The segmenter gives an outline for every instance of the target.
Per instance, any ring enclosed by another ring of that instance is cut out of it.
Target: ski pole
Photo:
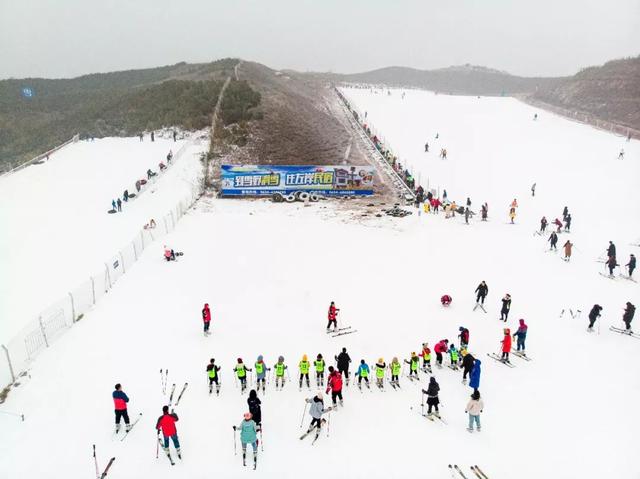
[[[260,441],[261,449],[262,453],[264,451],[263,444],[264,444],[263,437],[263,427],[261,424],[260,429]]]
[[[93,445],[93,456],[95,464],[96,474],[96,479],[98,479],[100,474],[99,472],[98,461],[97,463],[96,448],[94,443]]]
[[[329,437],[330,430],[330,426],[331,410],[328,415],[327,426],[327,437]]]
[[[305,403],[302,417],[301,419],[300,428],[302,428],[304,420],[305,414],[306,414],[307,406],[308,403],[305,400]]]
[[[421,415],[425,416],[424,415],[424,390],[422,391],[421,402]]]
[[[161,389],[163,392],[164,394],[164,380],[163,369],[160,369],[161,381]]]
[[[233,430],[234,448],[234,456],[237,455],[236,437],[236,426],[233,426]]]
[[[156,444],[156,458],[157,460],[159,456],[159,452],[160,436],[160,432],[159,429],[157,433]]]
[[[25,418],[24,414],[20,414],[11,412],[4,411],[0,411],[0,413],[17,417],[20,417],[23,422],[24,422]]]

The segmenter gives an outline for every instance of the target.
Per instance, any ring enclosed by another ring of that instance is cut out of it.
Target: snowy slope
[[[171,148],[175,155],[188,140],[172,141],[158,137],[155,142],[140,142],[138,138],[108,138],[75,143],[52,155],[47,163],[29,167],[17,173],[0,178],[0,222],[2,229],[0,236],[0,249],[6,253],[0,275],[0,289],[2,296],[0,303],[0,343],[7,341],[40,311],[86,279],[103,265],[104,261],[129,242],[151,218],[163,215],[191,190],[194,179],[199,172],[198,154],[207,146],[203,143],[190,141],[180,158],[135,200],[124,204],[122,214],[108,215],[112,200],[122,196],[124,190],[135,193],[135,180],[146,177],[147,168],[158,171],[158,162],[163,161]]]
[[[434,172],[431,181],[446,185],[451,198],[462,198],[469,192],[475,204],[490,201],[490,222],[465,226],[461,218],[417,214],[398,220],[384,218],[363,223],[347,221],[332,203],[277,205],[262,201],[201,201],[165,241],[186,254],[176,263],[167,263],[151,248],[96,309],[36,359],[31,370],[31,380],[13,391],[0,410],[25,412],[26,422],[0,414],[3,437],[0,443],[0,477],[35,477],[52,470],[78,479],[93,473],[91,444],[96,443],[101,464],[116,456],[110,475],[121,478],[154,477],[296,477],[449,477],[448,463],[464,465],[479,464],[491,478],[639,477],[640,469],[634,460],[635,394],[640,388],[640,366],[629,360],[640,345],[639,340],[609,332],[608,325],[619,324],[624,302],[640,303],[638,284],[597,275],[601,265],[595,261],[612,233],[622,260],[628,256],[631,231],[638,231],[638,218],[628,213],[637,201],[637,143],[628,144],[624,166],[610,161],[625,208],[606,208],[580,194],[585,184],[611,186],[594,159],[593,148],[620,148],[620,139],[554,117],[531,125],[532,110],[505,98],[484,119],[503,131],[526,115],[528,127],[547,129],[544,122],[552,120],[559,134],[546,151],[565,150],[564,140],[570,137],[575,156],[553,156],[553,168],[539,168],[523,147],[510,142],[525,141],[519,136],[505,136],[490,158],[481,153],[458,155],[477,127],[487,136],[485,122],[459,122],[458,141],[446,144],[458,173]],[[484,361],[480,388],[485,404],[482,433],[467,434],[464,408],[472,389],[460,384],[460,374],[446,368],[435,373],[441,387],[442,412],[449,425],[421,419],[419,387],[402,378],[402,391],[345,389],[345,408],[331,415],[330,437],[323,436],[314,446],[298,440],[305,393],[289,382],[282,393],[269,388],[263,400],[264,446],[256,473],[242,469],[240,456],[234,457],[231,425],[239,423],[247,401],[234,386],[231,370],[238,355],[250,366],[261,353],[271,366],[282,353],[294,378],[301,355],[332,357],[345,345],[355,362],[408,357],[425,340],[454,339],[461,324],[471,329],[471,352]],[[166,398],[160,392],[159,368],[169,368],[169,382],[191,383],[177,411],[184,461],[172,468],[162,455],[156,461],[154,423]],[[516,368],[510,369],[485,356],[497,349],[504,323],[497,321],[500,297],[508,290],[514,299],[508,326],[514,330],[519,317],[529,322],[528,349],[532,363],[513,358]],[[576,223],[571,238],[579,248],[569,264],[545,250],[544,239],[533,235],[541,212],[559,215],[566,200]],[[424,108],[410,102],[362,95],[357,105],[392,125],[424,122]],[[112,385],[120,381],[130,397],[130,415],[145,414],[125,442],[112,440]],[[358,333],[334,339],[325,336],[326,308],[333,299],[341,309],[340,320],[358,329]],[[212,356],[223,368],[221,397],[208,397],[204,368]],[[568,181],[561,198],[547,188],[570,163],[580,171],[579,180]],[[474,162],[494,163],[492,186],[481,189],[465,170],[478,174]],[[586,314],[595,301],[605,307],[599,334],[586,334]],[[475,286],[483,279],[489,284],[488,313],[472,312]],[[200,310],[205,301],[213,307],[213,336],[202,337]],[[415,147],[385,128],[385,136],[405,156]],[[435,115],[448,116],[460,98],[445,97],[451,101],[430,106]],[[503,147],[509,152],[520,151],[522,167],[504,168],[509,160],[496,152]],[[520,203],[516,225],[506,224],[506,208],[515,195]],[[540,187],[534,200],[528,197],[528,170]],[[583,310],[581,318],[558,317],[563,307]],[[445,291],[455,298],[451,307],[443,310],[438,300]],[[450,130],[439,125],[441,138],[453,134]],[[419,153],[424,135],[414,142]],[[440,160],[424,158],[424,167]]]

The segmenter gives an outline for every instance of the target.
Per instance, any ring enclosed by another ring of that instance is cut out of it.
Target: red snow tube
[[[452,297],[446,294],[441,297],[441,304],[444,306],[449,306],[452,301]]]

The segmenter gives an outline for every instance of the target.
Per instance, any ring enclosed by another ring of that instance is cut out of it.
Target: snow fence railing
[[[75,134],[72,138],[61,144],[35,157],[30,160],[2,173],[0,177],[9,175],[25,168],[51,155],[66,146],[72,143],[79,141],[79,134]]]
[[[42,311],[15,336],[5,344],[0,345],[0,389],[12,386],[40,352],[48,348],[73,325],[80,320],[114,287],[117,282],[140,258],[146,248],[175,229],[178,222],[202,194],[201,184],[197,184],[192,187],[190,196],[185,198],[178,203],[167,213],[156,222],[156,228],[144,228],[125,246],[105,262],[103,267],[96,271],[86,280]],[[158,256],[162,255],[162,251],[158,248]]]

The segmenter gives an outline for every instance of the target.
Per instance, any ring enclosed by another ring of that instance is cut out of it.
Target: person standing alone
[[[121,418],[124,419],[126,433],[131,429],[130,420],[128,415],[127,404],[129,400],[128,396],[122,391],[121,383],[115,384],[115,389],[112,394],[113,402],[114,400],[115,416],[115,422],[116,426],[115,431],[117,435],[120,429],[120,424]]]
[[[211,313],[208,302],[207,304],[206,302],[202,311],[202,317],[204,325],[204,335],[207,336],[211,334],[209,329],[210,327],[211,317]]]

